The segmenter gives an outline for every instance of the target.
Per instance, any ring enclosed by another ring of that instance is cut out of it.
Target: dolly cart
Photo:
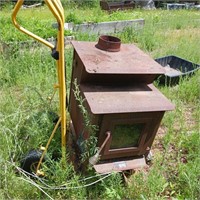
[[[37,163],[36,170],[36,174],[38,175],[42,175],[42,173],[39,169],[45,154],[50,143],[58,127],[61,125],[61,139],[62,153],[62,157],[65,161],[66,159],[66,120],[67,122],[66,115],[66,88],[64,60],[64,10],[60,1],[61,0],[45,0],[46,3],[48,7],[49,8],[56,19],[58,24],[57,42],[55,46],[49,42],[42,38],[27,30],[18,24],[17,19],[16,21],[17,14],[22,6],[24,1],[25,0],[18,0],[14,8],[12,15],[12,20],[14,25],[17,29],[38,41],[42,43],[48,47],[52,50],[52,57],[57,60],[56,61],[57,68],[58,84],[54,85],[55,89],[58,89],[59,93],[59,105],[60,109],[59,118],[49,139],[47,143],[45,148],[42,148],[43,152],[39,159]]]
[[[97,138],[99,148],[96,154],[89,158],[89,162],[98,173],[109,173],[113,171],[125,171],[145,167],[151,147],[164,114],[167,111],[174,110],[174,105],[153,85],[153,81],[159,76],[165,73],[162,67],[150,57],[133,44],[122,44],[119,38],[104,35],[100,37],[98,43],[76,41],[72,42],[74,50],[71,85],[69,99],[69,110],[71,121],[71,129],[77,149],[83,152],[88,150],[81,147],[82,141],[86,141],[90,136],[90,132],[84,128],[84,115],[79,111],[80,107],[74,92],[75,87],[72,83],[76,80],[79,87],[81,97],[84,99],[84,105],[91,119],[91,123],[99,130],[94,134]],[[64,20],[63,9],[59,0],[49,1],[51,0],[45,0],[58,22],[58,35],[56,47],[19,26],[16,22],[15,17],[23,1],[18,1],[13,14],[13,21],[16,27],[20,30],[43,43],[51,48],[53,57],[57,59],[58,83],[57,88],[59,89],[60,103],[60,117],[37,165],[36,173],[40,175],[39,168],[49,144],[58,126],[61,122],[62,146],[62,155],[64,159],[66,155],[65,149],[66,145],[66,94],[65,81],[64,58],[64,41],[63,34]]]

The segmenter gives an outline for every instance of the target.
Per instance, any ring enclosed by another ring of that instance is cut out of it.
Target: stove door
[[[152,113],[141,113],[123,114],[119,114],[105,115],[103,118],[99,138],[99,145],[100,147],[106,137],[106,131],[111,131],[111,136],[101,153],[101,160],[120,158],[129,157],[135,157],[145,155],[149,150],[151,146],[158,128],[163,115],[163,112],[156,112]]]

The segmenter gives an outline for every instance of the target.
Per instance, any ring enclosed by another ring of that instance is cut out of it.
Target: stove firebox
[[[102,173],[110,171],[120,171],[146,166],[145,158],[148,154],[150,150],[160,123],[164,115],[165,111],[173,110],[174,106],[152,83],[157,76],[164,74],[163,68],[150,57],[133,44],[119,44],[119,40],[111,36],[101,36],[98,43],[90,42],[72,42],[74,49],[71,86],[69,107],[76,141],[82,133],[86,140],[89,136],[87,132],[83,132],[83,116],[79,109],[79,105],[74,96],[74,79],[79,86],[80,93],[85,100],[85,106],[91,117],[91,123],[97,126],[99,130],[97,133],[99,147],[103,144],[107,137],[106,133],[109,132],[110,136],[108,140],[100,153],[100,160],[94,167],[96,171]]]

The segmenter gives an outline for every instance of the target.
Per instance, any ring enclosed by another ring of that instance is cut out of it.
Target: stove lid
[[[109,114],[124,113],[147,112],[169,111],[174,109],[174,105],[152,84],[147,85],[143,84],[139,84],[130,86],[119,87],[107,86],[98,86],[93,85],[81,84],[80,88],[92,113],[95,114]]]
[[[120,52],[110,52],[98,49],[96,46],[97,42],[85,42],[73,41],[72,44],[75,50],[83,63],[87,73],[94,74],[150,74],[164,74],[165,72],[162,66],[155,62],[152,58],[137,47],[132,44],[121,44]]]

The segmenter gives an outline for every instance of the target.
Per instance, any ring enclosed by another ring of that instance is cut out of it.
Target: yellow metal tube
[[[17,23],[16,18],[18,12],[22,5],[24,1],[25,0],[18,0],[14,8],[12,15],[12,21],[14,25],[17,29],[31,37],[47,46],[52,49],[54,48],[54,45],[40,37],[29,31],[21,26]]]
[[[61,11],[62,9],[63,15],[64,17],[64,10],[60,1],[61,0],[54,0],[57,1],[58,4],[60,8]],[[63,19],[63,21],[64,21],[64,20]]]
[[[61,118],[59,118],[59,120],[57,122],[56,126],[55,126],[53,131],[46,145],[41,157],[37,166],[36,171],[36,175],[41,165],[42,161],[43,160],[49,146],[51,141],[52,140],[59,125],[61,121]]]
[[[59,95],[60,109],[60,116],[59,120],[54,129],[48,141],[44,152],[43,153],[41,158],[37,167],[37,171],[38,171],[45,153],[54,135],[59,123],[61,123],[61,134],[62,142],[61,140],[62,150],[62,156],[65,161],[66,157],[66,123],[67,119],[66,118],[66,87],[65,72],[64,51],[64,10],[63,8],[60,0],[45,0],[46,3],[49,8],[56,19],[58,24],[58,30],[57,39],[56,50],[59,54],[59,58],[56,62],[57,66],[58,82]],[[13,23],[17,29],[44,44],[52,49],[54,48],[54,45],[40,37],[27,30],[19,25],[16,20],[16,16],[24,1],[25,0],[18,0],[13,11],[12,15],[12,19]]]
[[[58,27],[57,44],[56,50],[59,52],[59,60],[57,60],[57,64],[59,91],[60,106],[61,124],[61,134],[62,142],[61,140],[62,148],[62,155],[64,159],[66,157],[65,153],[66,145],[66,120],[67,122],[66,115],[66,86],[65,75],[64,56],[64,16],[63,9],[61,9],[61,4],[60,0],[50,1],[52,0],[45,0],[45,1],[49,8],[52,12],[56,18],[58,23]]]
[[[59,0],[55,0],[54,2],[53,0],[53,3],[59,14],[61,18],[62,22],[63,23],[64,23],[64,11],[65,10],[61,9],[61,4],[60,6]],[[64,25],[65,24],[63,24],[63,25]]]
[[[51,11],[54,16],[58,22],[62,20],[61,19],[57,9],[55,8],[54,3],[53,5],[54,0],[53,1],[51,0],[45,0],[46,3],[48,7]]]

